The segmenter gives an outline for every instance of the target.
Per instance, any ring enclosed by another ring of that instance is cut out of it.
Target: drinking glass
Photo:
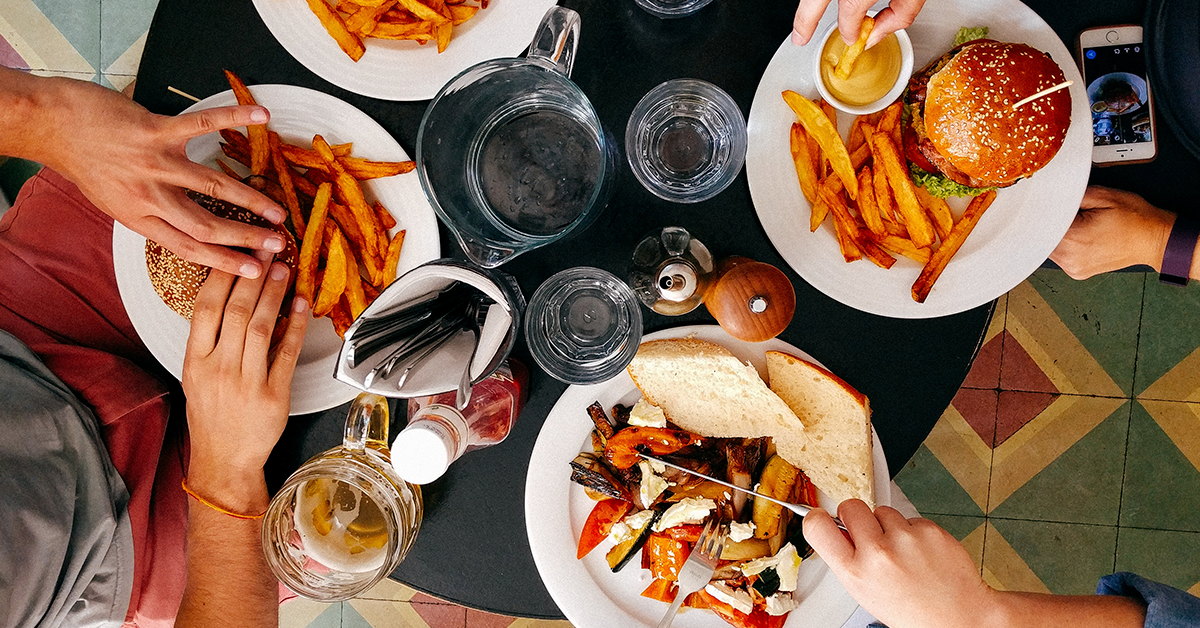
[[[744,164],[747,142],[746,122],[739,107],[728,94],[711,83],[692,79],[678,79],[663,83],[649,91],[634,108],[626,128],[626,152],[632,170],[643,186],[660,198],[674,202],[693,203],[709,199],[724,190],[736,177]]]
[[[639,302],[628,285],[607,271],[590,267],[577,267],[560,272],[546,280],[533,294],[526,309],[525,333],[530,352],[536,362],[553,377],[569,384],[593,384],[608,380],[627,366],[637,351],[642,333],[642,317]]]
[[[388,446],[388,405],[385,397],[363,392],[355,400],[348,414],[343,444],[312,458],[290,477],[270,503],[263,522],[262,542],[267,564],[282,583],[297,594],[319,602],[334,602],[349,599],[369,589],[393,571],[409,551],[420,527],[423,509],[421,489],[402,480],[392,468]]]
[[[591,103],[570,78],[581,23],[577,12],[556,6],[546,14],[525,58],[496,59],[475,65],[451,80],[435,97],[424,116],[418,133],[416,162],[419,179],[439,218],[451,230],[471,260],[486,268],[496,267],[520,253],[545,245],[588,225],[607,203],[618,158],[614,140],[606,134]]]
[[[676,18],[685,17],[694,13],[709,4],[712,0],[635,0],[640,8],[660,18]]]

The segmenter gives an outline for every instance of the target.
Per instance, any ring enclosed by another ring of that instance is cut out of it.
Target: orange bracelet
[[[181,485],[184,492],[202,504],[218,512],[238,519],[249,520],[255,520],[263,518],[267,512],[265,510],[262,514],[252,515],[241,514],[227,510],[203,498],[187,486],[186,479],[182,479]]]

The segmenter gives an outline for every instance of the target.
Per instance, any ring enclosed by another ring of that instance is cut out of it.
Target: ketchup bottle
[[[467,452],[497,444],[507,437],[527,398],[528,376],[526,368],[516,360],[508,360],[500,365],[494,373],[473,387],[469,403],[462,411],[456,408],[456,390],[429,397],[410,399],[408,405],[409,421],[407,427],[398,434],[391,447],[391,461],[398,475],[412,484],[427,484],[441,477],[451,463]]]

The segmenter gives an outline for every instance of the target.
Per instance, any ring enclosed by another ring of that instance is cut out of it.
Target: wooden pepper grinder
[[[702,299],[710,313],[727,332],[739,339],[750,342],[761,342],[775,337],[786,328],[794,316],[796,305],[794,288],[784,273],[774,266],[742,257],[730,257],[718,263],[708,289]]]

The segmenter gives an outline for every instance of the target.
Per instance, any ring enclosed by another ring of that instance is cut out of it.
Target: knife
[[[639,456],[647,460],[655,462],[716,483],[721,485],[777,504],[793,512],[802,517],[808,514],[813,509],[808,505],[792,503],[776,499],[762,494],[755,491],[737,486],[731,483],[720,480],[710,476],[639,452]],[[834,522],[841,530],[846,531],[844,524],[838,518],[833,517]]]

